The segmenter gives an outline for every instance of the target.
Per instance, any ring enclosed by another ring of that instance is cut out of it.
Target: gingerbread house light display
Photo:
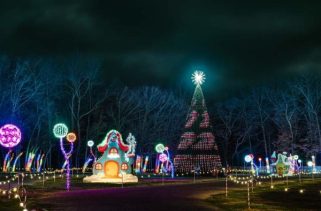
[[[138,182],[138,178],[132,174],[132,165],[134,161],[136,144],[135,137],[130,133],[126,140],[127,144],[123,142],[122,136],[119,132],[115,130],[110,130],[107,134],[101,143],[97,147],[99,152],[103,153],[101,157],[93,164],[93,175],[85,177],[83,181],[91,183],[133,183]]]

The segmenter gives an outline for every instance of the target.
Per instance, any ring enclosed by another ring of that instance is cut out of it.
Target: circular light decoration
[[[244,158],[245,162],[249,163],[250,162],[251,162],[253,158],[252,157],[251,155],[246,155]]]
[[[68,133],[68,128],[65,124],[61,123],[59,123],[55,125],[53,129],[54,136],[57,138],[64,138]]]
[[[294,160],[298,160],[299,158],[299,156],[297,155],[295,155],[293,156]]]
[[[76,134],[72,132],[70,133],[68,133],[66,137],[67,141],[71,143],[75,142],[76,140]]]
[[[164,145],[160,143],[161,144],[157,144],[155,147],[156,152],[160,153],[164,153],[163,152],[165,149]]]
[[[90,139],[87,143],[87,146],[90,147],[94,146],[94,142],[91,140]]]
[[[163,163],[167,161],[168,159],[167,155],[165,153],[161,153],[159,156],[159,160]]]
[[[16,126],[12,124],[6,124],[0,128],[0,143],[3,147],[10,148],[11,148],[19,144],[21,140],[21,133],[20,129]]]
[[[299,159],[298,162],[299,163],[301,164],[302,162],[303,161]]]
[[[205,74],[201,71],[196,71],[192,74],[192,78],[191,76],[193,82],[195,85],[199,85],[203,84],[206,78],[205,79]]]
[[[312,167],[313,165],[312,161],[308,161],[307,164],[309,167]]]

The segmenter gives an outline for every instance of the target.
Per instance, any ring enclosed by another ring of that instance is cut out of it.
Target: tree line
[[[321,133],[320,129],[321,107],[321,90],[320,75],[304,74],[288,80],[271,84],[270,86],[263,86],[254,88],[247,93],[236,97],[232,97],[222,102],[217,103],[213,109],[214,127],[221,151],[226,163],[230,165],[242,165],[244,156],[249,153],[253,153],[257,160],[260,156],[264,161],[265,157],[270,157],[273,151],[280,152],[286,152],[293,155],[298,154],[302,160],[311,159],[312,154],[318,157],[321,150]]]
[[[93,140],[97,146],[109,130],[114,129],[120,131],[125,139],[129,132],[133,133],[138,142],[137,151],[140,155],[154,152],[154,146],[161,141],[175,151],[182,133],[192,95],[182,94],[178,88],[170,90],[151,86],[129,87],[119,82],[111,80],[107,83],[103,78],[101,64],[99,60],[75,56],[59,62],[53,59],[33,58],[14,58],[3,55],[0,59],[0,124],[13,123],[22,128],[23,138],[22,144],[15,148],[15,152],[34,150],[45,153],[46,166],[58,167],[64,162],[58,146],[58,140],[53,137],[52,130],[55,123],[62,122],[66,123],[70,130],[77,134],[77,138],[73,161],[77,167],[82,165],[88,153],[87,140]],[[246,93],[215,102],[215,106],[208,107],[214,131],[224,165],[239,165],[243,163],[244,154],[252,153],[263,158],[270,156],[274,150],[300,155],[303,159],[313,155],[317,155],[321,147],[321,131],[320,127],[321,107],[321,86],[319,81],[320,75],[305,75],[289,80],[285,83],[275,83],[270,86],[263,86],[254,88]],[[2,159],[7,151],[1,147]],[[204,92],[206,100],[206,90]]]

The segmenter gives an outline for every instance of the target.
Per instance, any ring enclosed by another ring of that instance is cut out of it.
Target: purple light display
[[[0,144],[4,147],[8,148],[12,148],[19,144],[21,140],[21,136],[22,137],[20,129],[16,126],[12,124],[6,124],[0,128]]]
[[[69,158],[70,158],[73,151],[73,144],[71,141],[70,150],[71,151],[67,152],[65,150],[63,144],[63,140],[64,139],[60,138],[60,147],[65,159],[67,165],[66,166],[66,188],[69,192],[70,188],[70,165]]]
[[[162,153],[159,155],[159,160],[163,163],[167,161],[168,160],[168,156],[166,154]]]

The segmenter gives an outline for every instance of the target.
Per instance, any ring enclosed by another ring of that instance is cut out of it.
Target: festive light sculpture
[[[266,168],[268,175],[270,172],[270,168],[269,161],[268,157],[265,158],[266,164]]]
[[[36,154],[36,149],[35,151],[29,152],[28,156],[25,162],[25,171],[30,172],[31,172],[31,167]]]
[[[143,170],[142,170],[145,174],[146,171],[149,158],[149,156],[146,156],[145,158],[144,167],[143,165]]]
[[[94,162],[93,163],[97,162],[96,161],[96,156],[94,155],[92,147],[94,146],[94,142],[91,140],[90,139],[87,143],[87,145],[90,149],[90,153],[94,159]]]
[[[315,156],[313,155],[311,156],[312,160],[312,165],[313,169],[312,167],[312,173],[316,173],[316,167]]]
[[[246,155],[244,158],[245,162],[250,163],[253,159],[251,155]]]
[[[76,140],[76,134],[74,133],[68,133],[66,137],[66,140],[71,143],[74,143]]]
[[[201,71],[195,71],[192,75],[192,80],[195,85],[199,85],[203,84],[206,78],[205,79],[205,74]]]
[[[211,172],[220,169],[222,166],[220,157],[218,152],[218,148],[216,143],[215,138],[212,132],[212,127],[210,123],[209,115],[207,110],[204,97],[201,86],[205,79],[204,73],[200,71],[196,71],[192,76],[192,82],[196,85],[191,104],[189,114],[188,114],[184,128],[184,132],[181,136],[174,159],[175,170],[180,173],[189,173],[198,169],[203,172]]]
[[[73,150],[73,143],[74,143],[76,139],[76,135],[73,133],[69,133],[68,135],[68,128],[65,124],[61,123],[59,123],[54,126],[53,131],[55,137],[60,139],[60,149],[64,156],[66,165],[66,188],[68,192],[70,189],[70,165],[69,158],[71,157]],[[67,135],[67,140],[70,144],[70,149],[67,153],[63,145],[63,138],[66,137]]]
[[[155,149],[158,154],[156,161],[156,167],[155,172],[158,173],[159,173],[159,167],[161,170],[161,172],[171,172],[171,177],[174,178],[174,167],[173,163],[170,158],[169,148],[164,146],[163,144],[157,144],[155,148]]]
[[[249,154],[250,155],[246,155],[244,158],[245,162],[246,162],[251,164],[251,170],[252,174],[255,174],[255,168],[258,176],[258,171],[257,167],[254,163],[254,156],[253,154]]]
[[[312,167],[313,166],[313,162],[312,161],[308,161],[307,164],[307,166]]]
[[[85,173],[87,167],[90,162],[94,160],[92,158],[88,158],[85,162],[83,168],[82,169],[82,173]]]
[[[14,152],[13,154],[11,148],[6,155],[3,163],[3,172],[9,172],[10,168],[10,164],[14,156]]]
[[[9,149],[9,150],[5,158],[3,165],[3,172],[6,172],[10,166],[10,163],[13,158],[13,156],[10,157],[11,152],[13,147],[17,146],[21,141],[21,137],[22,137],[20,129],[16,126],[12,124],[4,124],[0,129],[0,145],[2,145],[4,147]]]
[[[43,159],[45,155],[46,154],[43,154],[39,153],[37,158],[36,161],[36,168],[38,173],[42,172],[41,171],[43,160]]]
[[[136,156],[135,169],[135,173],[139,174],[141,171],[141,169],[142,157],[139,155]]]
[[[132,166],[134,162],[136,142],[134,136],[130,133],[126,140],[127,144],[123,141],[121,133],[116,130],[110,130],[102,141],[97,147],[99,152],[104,154],[96,160],[93,166],[93,175],[85,177],[83,180],[84,182],[97,183],[134,183],[138,182],[138,178],[132,174]],[[86,145],[92,146],[91,141]]]
[[[54,136],[57,138],[61,139],[65,137],[68,133],[68,128],[65,124],[61,123],[59,123],[55,125],[53,129]]]
[[[259,161],[259,168],[261,171],[262,163],[262,158],[259,157],[258,159]]]
[[[164,145],[160,143],[161,144],[157,144],[155,147],[155,151],[158,153],[162,153],[165,149]]]
[[[93,147],[94,146],[94,142],[91,140],[90,139],[87,143],[88,148],[89,147]]]
[[[159,156],[159,160],[163,163],[165,163],[168,159],[167,155],[165,153],[161,153]]]
[[[22,137],[20,129],[16,126],[12,124],[6,124],[0,128],[0,143],[3,147],[8,148],[12,148],[19,144],[21,141],[21,137]]]
[[[14,164],[12,170],[12,172],[15,172],[15,170],[17,162],[19,159],[23,154],[23,152],[21,152],[15,159]]]

